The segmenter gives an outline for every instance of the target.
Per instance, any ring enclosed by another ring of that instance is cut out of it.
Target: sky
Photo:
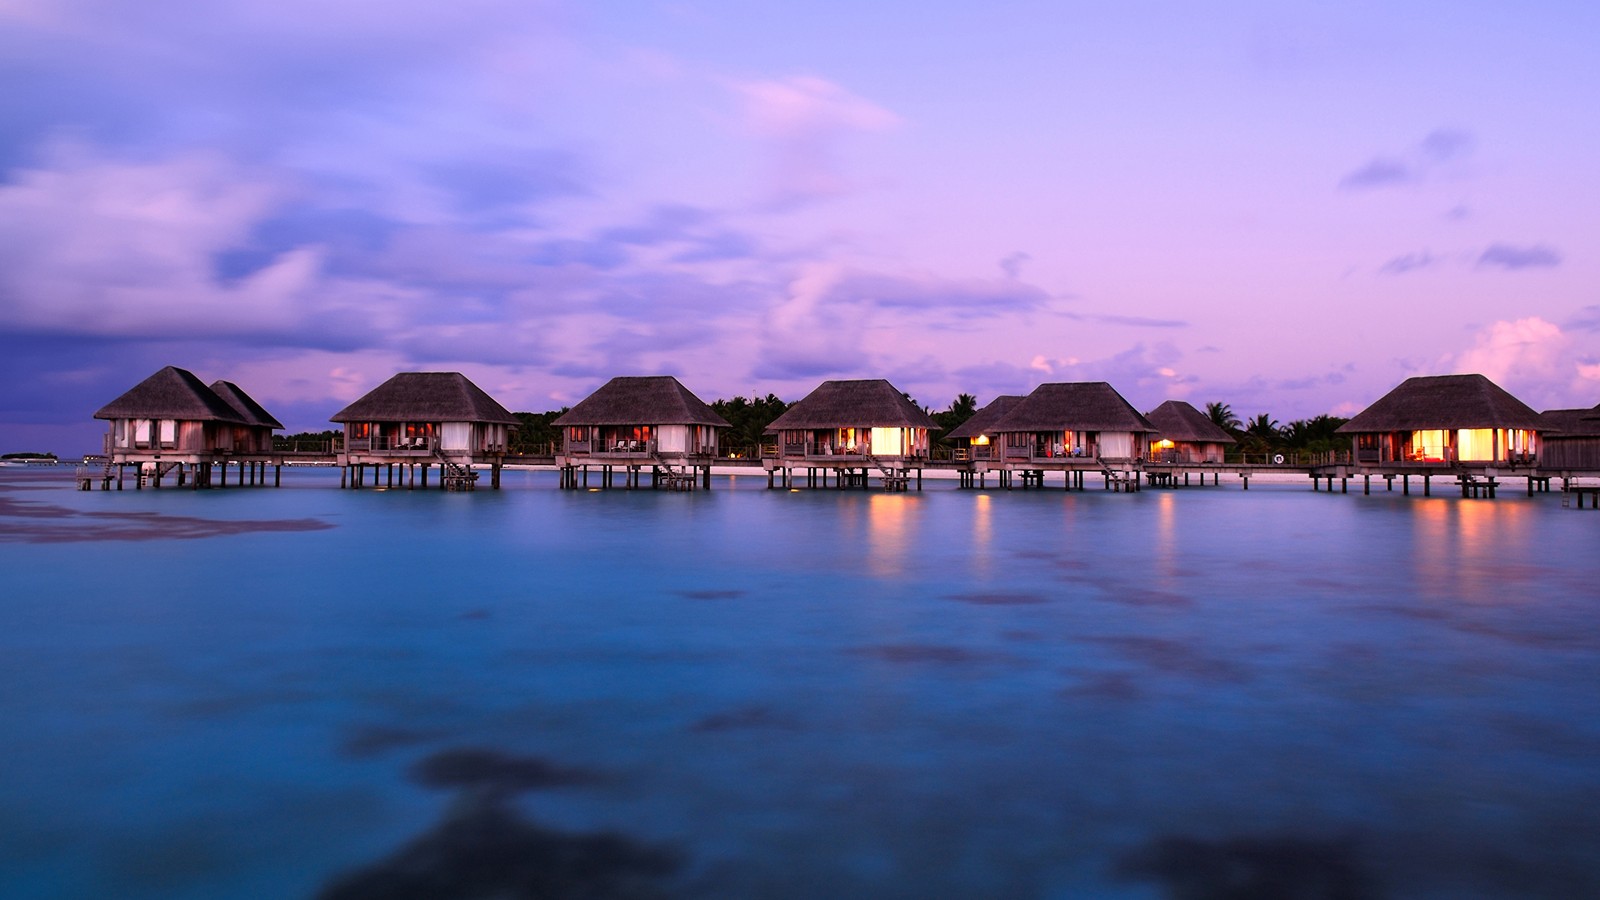
[[[934,411],[966,392],[983,401],[1053,381],[1108,381],[1141,411],[1170,398],[1228,403],[1241,418],[1352,415],[1410,375],[1482,372],[1539,410],[1600,404],[1600,6],[1588,3],[998,2],[623,2],[283,0],[0,0],[0,401],[0,451],[93,452],[104,429],[92,412],[166,364],[239,384],[293,431],[323,429],[334,412],[399,371],[462,371],[512,411],[561,409],[616,375],[674,374],[703,399],[773,394],[794,401],[828,378],[886,378]]]

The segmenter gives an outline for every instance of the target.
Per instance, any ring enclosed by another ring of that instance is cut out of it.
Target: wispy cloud
[[[743,105],[745,127],[768,146],[771,156],[767,193],[770,206],[785,208],[847,193],[859,187],[840,158],[842,142],[851,135],[888,130],[900,122],[899,116],[827,79],[811,76],[798,76],[785,79],[753,81],[734,85]]]
[[[1390,154],[1377,156],[1343,176],[1338,185],[1341,189],[1355,191],[1377,189],[1419,183],[1435,175],[1444,167],[1469,156],[1475,148],[1476,141],[1472,134],[1462,129],[1442,128],[1429,133],[1415,146],[1400,154]]]
[[[1391,275],[1399,275],[1432,267],[1440,263],[1441,259],[1426,251],[1420,251],[1403,255],[1391,259],[1380,266],[1378,270],[1380,274]]]
[[[1566,325],[1566,329],[1584,331],[1590,333],[1600,333],[1600,305],[1590,305],[1579,310],[1575,317],[1569,320]]]
[[[1478,268],[1500,268],[1510,270],[1518,270],[1534,268],[1551,268],[1561,265],[1562,255],[1553,248],[1543,244],[1531,245],[1518,245],[1495,243],[1483,251],[1477,262]]]
[[[1010,254],[1000,261],[999,266],[1007,278],[1014,279],[1020,278],[1021,272],[1024,264],[1032,259],[1031,255],[1021,251],[1017,251]]]
[[[1398,159],[1390,158],[1375,158],[1344,176],[1338,184],[1342,189],[1357,190],[1413,183],[1420,179],[1420,172],[1414,165]]]

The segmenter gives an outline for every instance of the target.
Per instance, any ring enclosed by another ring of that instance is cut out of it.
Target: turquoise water
[[[717,478],[710,493],[556,491],[554,473],[508,473],[502,492],[339,491],[334,473],[295,471],[283,488],[76,493],[63,473],[0,474],[0,896],[32,898],[397,897],[411,896],[756,897],[1567,897],[1600,895],[1600,514],[1510,492],[1495,501],[1311,492],[1306,486],[1231,485],[1134,494],[970,491],[931,481],[921,494],[766,490],[765,477]]]

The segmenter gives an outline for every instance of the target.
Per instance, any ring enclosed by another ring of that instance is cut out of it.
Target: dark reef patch
[[[694,600],[715,600],[736,599],[746,595],[747,591],[739,589],[691,589],[676,591],[678,595],[684,598]]]
[[[1145,694],[1132,677],[1124,673],[1112,673],[1094,676],[1061,691],[1061,695],[1065,697],[1127,702],[1141,699]]]
[[[415,746],[437,739],[443,735],[438,731],[379,725],[365,725],[349,729],[339,747],[341,754],[350,758],[368,758],[378,756],[390,751]]]
[[[1392,604],[1365,604],[1348,607],[1351,612],[1390,615],[1422,621],[1444,621],[1450,619],[1450,614],[1443,610],[1432,608],[1391,603]]]
[[[1521,646],[1539,650],[1558,650],[1593,651],[1600,646],[1590,635],[1581,631],[1534,631],[1482,622],[1463,622],[1451,622],[1451,627],[1458,631],[1497,639]]]
[[[677,851],[644,844],[615,833],[576,834],[557,831],[530,822],[499,801],[474,795],[456,804],[434,828],[377,862],[334,879],[316,894],[323,900],[489,900],[553,900],[560,897],[588,900],[653,900],[667,897],[666,883],[683,865]]]
[[[1230,660],[1209,656],[1180,641],[1144,636],[1087,637],[1085,640],[1110,647],[1129,658],[1161,671],[1213,681],[1238,683],[1249,680],[1249,672],[1245,667]]]
[[[962,593],[946,595],[948,599],[972,605],[985,606],[1005,606],[1045,604],[1049,599],[1040,594],[1026,592],[998,593],[984,592],[982,593]]]
[[[603,781],[599,774],[591,771],[559,766],[540,758],[515,756],[484,748],[458,748],[439,752],[423,758],[410,769],[409,775],[416,784],[431,788],[471,790],[498,795],[508,795],[546,788],[594,785]]]
[[[1128,879],[1160,881],[1172,900],[1377,900],[1383,896],[1363,867],[1354,840],[1236,837],[1214,842],[1182,837],[1161,838],[1118,861],[1117,874]]]
[[[107,541],[179,540],[254,533],[320,531],[335,527],[332,523],[312,518],[269,520],[216,520],[147,512],[84,512],[56,505],[31,503],[0,498],[0,542],[25,543],[61,543]]]
[[[748,729],[767,728],[794,728],[797,724],[791,719],[776,713],[768,706],[747,706],[709,715],[699,720],[691,728],[691,732],[712,733]]]
[[[1179,593],[1138,588],[1121,588],[1103,593],[1098,599],[1131,607],[1151,607],[1178,608],[1191,606],[1194,602],[1188,597]]]
[[[1008,657],[946,645],[896,644],[855,648],[854,654],[892,663],[924,663],[961,664],[985,662],[1006,661]]]

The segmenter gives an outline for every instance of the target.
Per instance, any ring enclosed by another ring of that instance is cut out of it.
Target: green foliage
[[[58,459],[54,453],[48,452],[44,453],[34,452],[14,452],[0,455],[0,459],[9,460],[50,460],[54,461]]]
[[[1338,449],[1348,449],[1348,438],[1335,435],[1336,430],[1349,420],[1345,418],[1322,414],[1309,419],[1292,421],[1280,431],[1283,444],[1286,448],[1317,453],[1322,453]]]
[[[740,396],[725,400],[719,399],[710,404],[713,410],[730,423],[731,427],[722,440],[722,446],[725,453],[739,452],[754,455],[764,440],[763,433],[766,427],[791,406],[770,392],[765,398],[747,398]]]
[[[1273,419],[1266,413],[1261,413],[1248,421],[1239,439],[1240,449],[1247,453],[1263,453],[1281,449],[1282,439],[1277,420]]]
[[[1205,412],[1209,419],[1219,427],[1237,437],[1243,426],[1242,422],[1228,404],[1220,402],[1212,402],[1206,404]]]
[[[514,428],[508,441],[508,451],[513,454],[542,456],[553,454],[560,443],[560,429],[551,424],[570,409],[565,407],[560,410],[539,413],[517,412],[512,414],[521,423]]]
[[[940,438],[969,420],[978,410],[976,396],[961,392],[946,410],[929,414],[940,429]]]
[[[343,448],[343,429],[330,429],[316,432],[303,432],[287,435],[274,435],[273,444],[275,450],[289,451],[298,449],[307,450],[318,444],[323,445],[333,451]]]

